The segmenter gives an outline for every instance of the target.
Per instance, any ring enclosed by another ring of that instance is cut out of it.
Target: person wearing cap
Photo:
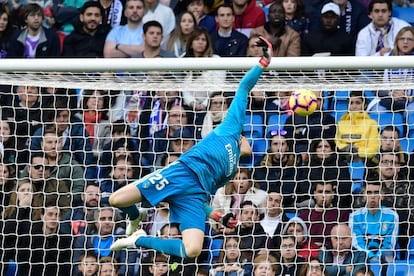
[[[323,53],[330,56],[350,56],[354,55],[354,41],[351,35],[342,30],[339,25],[341,12],[339,6],[334,3],[328,3],[323,6],[321,10],[320,25],[320,29],[315,29],[304,35],[302,41],[302,56],[311,56]]]
[[[356,56],[383,56],[387,54],[392,50],[396,36],[403,27],[410,26],[410,24],[405,21],[392,16],[392,1],[388,0],[373,0],[369,3],[368,10],[370,19],[371,17],[371,22],[358,33],[356,44],[355,53]]]
[[[235,228],[237,224],[237,220],[234,214],[230,213],[225,215],[211,207],[208,202],[217,189],[225,185],[235,175],[241,155],[252,155],[252,150],[246,138],[241,135],[243,128],[249,93],[257,82],[265,69],[270,63],[272,55],[272,44],[261,36],[259,44],[263,49],[263,55],[260,59],[258,64],[248,71],[241,81],[225,118],[210,134],[165,168],[156,171],[139,180],[124,187],[112,194],[109,200],[111,205],[120,209],[128,215],[129,220],[126,230],[128,237],[116,240],[111,247],[111,251],[118,251],[130,247],[152,248],[163,253],[184,258],[193,258],[199,256],[203,247],[205,224],[207,217],[221,223],[226,227]],[[162,201],[168,202],[170,207],[170,222],[179,222],[182,233],[182,239],[164,239],[147,235],[143,229],[136,230],[147,213],[138,208],[135,204],[146,200],[150,205],[155,206]]]

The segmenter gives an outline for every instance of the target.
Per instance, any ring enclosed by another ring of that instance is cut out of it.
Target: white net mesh
[[[101,270],[112,268],[114,258],[118,264],[119,275],[155,275],[154,270],[168,269],[170,275],[194,275],[207,272],[214,273],[232,268],[240,275],[254,275],[253,259],[260,255],[275,255],[279,275],[286,275],[288,267],[293,271],[307,265],[310,257],[323,259],[330,275],[343,275],[338,271],[364,269],[371,261],[371,268],[378,276],[382,268],[389,275],[413,275],[411,260],[413,256],[412,225],[413,190],[410,183],[412,172],[411,152],[414,148],[413,113],[413,76],[406,63],[388,64],[392,71],[383,65],[360,65],[353,58],[346,64],[343,59],[324,67],[325,59],[314,59],[314,67],[293,68],[288,58],[283,66],[275,65],[265,72],[251,93],[243,131],[253,150],[252,157],[241,159],[241,168],[234,181],[211,198],[211,207],[224,213],[232,211],[239,215],[240,224],[235,233],[208,221],[202,253],[198,258],[186,260],[154,254],[152,250],[127,249],[113,254],[108,249],[114,239],[125,236],[125,214],[107,208],[109,195],[121,187],[173,161],[184,151],[212,130],[223,117],[237,87],[253,59],[248,59],[241,65],[228,66],[230,58],[206,66],[193,60],[194,68],[189,65],[156,60],[151,66],[139,63],[133,71],[128,61],[123,72],[114,60],[114,67],[89,68],[91,61],[86,61],[76,70],[56,68],[58,63],[51,62],[43,72],[33,69],[23,70],[18,62],[14,71],[0,64],[1,139],[0,149],[3,160],[0,177],[2,189],[2,275],[76,275],[90,263],[100,263]],[[321,111],[307,117],[292,116],[285,104],[290,92],[300,88],[317,91]],[[174,224],[168,229],[168,205],[150,208],[142,227],[149,235],[180,236]],[[389,208],[380,212],[379,221],[363,222],[355,218],[379,192],[373,183],[382,183],[382,204]],[[365,98],[366,117],[345,121],[350,99]],[[331,249],[335,235],[347,238],[343,246],[356,248],[348,254],[337,256]],[[250,202],[258,207],[258,216],[252,216],[242,202]],[[286,265],[291,247],[297,248],[294,266]],[[331,229],[340,223],[351,226],[350,233],[343,224],[332,238]],[[239,256],[231,259],[231,249],[239,249]],[[198,106],[191,103],[193,98],[201,99]],[[248,220],[256,220],[252,230]]]

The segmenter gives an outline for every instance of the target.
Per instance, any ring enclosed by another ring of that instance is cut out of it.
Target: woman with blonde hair
[[[253,263],[253,276],[274,276],[279,269],[278,270],[277,260],[273,255],[265,254],[261,254],[254,258]]]

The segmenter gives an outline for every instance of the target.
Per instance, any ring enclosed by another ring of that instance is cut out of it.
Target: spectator
[[[297,161],[296,157],[292,152],[292,145],[290,141],[288,141],[286,137],[287,133],[285,129],[275,129],[270,131],[269,144],[269,148],[260,163],[255,169],[253,178],[260,183],[261,190],[279,190],[283,196],[283,207],[287,211],[294,207],[296,201],[294,191],[295,193],[296,185],[295,180],[298,173]]]
[[[272,252],[280,248],[280,237],[285,224],[290,220],[285,213],[282,208],[282,203],[283,199],[281,194],[275,190],[270,190],[267,196],[265,208],[265,213],[263,219],[259,220],[261,225],[268,237],[267,245],[270,250],[271,255],[276,252]],[[262,253],[267,253],[266,251]]]
[[[169,152],[181,154],[187,152],[191,147],[195,145],[196,141],[196,135],[193,129],[193,128],[188,127],[184,127],[175,131],[170,145]]]
[[[155,92],[154,101],[151,108],[150,112],[149,116],[148,114],[150,126],[149,131],[149,135],[150,139],[153,138],[154,133],[167,127],[166,120],[167,122],[167,113],[170,108],[174,105],[178,105],[182,101],[180,92],[176,91],[161,91],[159,90]]]
[[[315,112],[308,116],[299,116],[292,113],[286,120],[284,128],[287,132],[286,134],[288,138],[293,138],[294,148],[295,153],[300,153],[303,164],[307,164],[309,160],[308,151],[309,153],[309,142],[314,139],[327,138],[325,139],[334,138],[337,130],[335,119],[327,112],[322,111],[323,102],[322,91],[313,91],[317,99],[317,106]],[[283,109],[283,102],[282,107]]]
[[[378,158],[381,157],[381,153],[386,152],[391,152],[397,154],[399,161],[400,173],[409,176],[409,169],[411,166],[408,162],[409,158],[407,153],[403,150],[400,143],[400,139],[401,135],[399,129],[393,125],[386,125],[380,132],[380,143],[379,154],[377,154],[367,162],[367,169],[374,169],[378,168],[380,161]]]
[[[257,27],[252,30],[250,35],[254,35],[258,34],[268,39],[272,43],[273,47],[273,56],[281,57],[292,56],[299,56],[301,51],[301,39],[299,34],[286,24],[285,17],[285,12],[282,3],[276,2],[270,4],[268,18],[270,19],[262,26]]]
[[[316,181],[313,185],[313,197],[315,202],[315,206],[307,209],[303,209],[299,212],[299,216],[306,224],[308,228],[309,238],[310,242],[317,245],[319,247],[330,246],[330,241],[328,238],[331,233],[332,228],[337,224],[341,222],[347,222],[349,218],[349,213],[347,210],[341,209],[334,205],[333,203],[336,186],[333,181],[328,182],[322,181]]]
[[[27,164],[29,160],[29,152],[27,148],[27,143],[30,136],[32,136],[36,129],[40,127],[39,123],[41,122],[41,115],[39,111],[40,103],[39,88],[32,86],[17,86],[14,91],[12,102],[8,105],[1,108],[1,115],[2,120],[7,120],[13,122],[14,126],[13,138],[16,152],[15,160],[20,170],[24,165],[22,164]]]
[[[203,119],[201,131],[201,137],[204,138],[226,117],[228,108],[231,102],[230,96],[220,92],[213,92],[210,96],[209,102],[208,109]]]
[[[80,193],[82,193],[85,184],[84,170],[81,165],[80,167],[78,162],[72,159],[69,153],[63,152],[62,137],[57,134],[57,130],[53,127],[50,127],[44,130],[43,139],[41,145],[42,151],[46,156],[49,162],[50,170],[50,176],[48,177],[64,182],[72,194],[73,198],[72,204],[74,207],[81,198]],[[24,173],[22,176],[26,176]]]
[[[279,269],[277,263],[277,261],[275,257],[271,255],[270,255],[261,254],[256,257],[255,258],[253,262],[254,266],[253,269],[253,276],[271,276],[276,275],[276,273]]]
[[[371,158],[377,153],[379,146],[379,138],[378,123],[374,120],[370,118],[368,112],[365,111],[367,106],[366,100],[361,91],[351,91],[349,99],[349,110],[341,118],[338,122],[337,130],[335,140],[339,150],[346,154],[346,159],[354,161],[366,160],[367,158]]]
[[[312,56],[316,54],[327,53],[331,56],[354,56],[354,40],[352,36],[339,27],[341,12],[339,6],[334,3],[328,3],[323,6],[321,11],[320,24],[320,28],[312,30],[307,34],[303,36],[302,43],[302,49],[301,56]]]
[[[87,1],[81,8],[79,17],[81,24],[80,26],[76,26],[73,32],[64,38],[63,52],[63,56],[68,57],[81,57],[100,58],[104,56],[103,51],[106,37],[110,30],[108,25],[101,25],[103,9],[99,2],[93,1]]]
[[[399,218],[397,213],[390,208],[381,206],[381,201],[382,195],[381,186],[378,181],[370,181],[365,183],[363,191],[366,203],[366,206],[358,209],[349,215],[349,225],[352,231],[352,244],[357,250],[366,252],[367,256],[370,261],[380,261],[382,265],[381,268],[382,271],[381,275],[386,276],[387,267],[386,263],[392,262],[395,256],[395,247],[398,235],[399,227]]]
[[[75,238],[73,249],[74,250],[73,257],[73,263],[78,264],[81,260],[81,254],[83,250],[94,250],[95,253],[99,258],[113,255],[117,262],[121,264],[119,274],[124,275],[133,275],[134,260],[136,259],[136,252],[123,250],[115,253],[112,253],[109,248],[114,240],[124,234],[123,231],[118,231],[115,226],[116,220],[114,208],[109,207],[94,209],[94,222],[95,229],[86,235],[81,235]],[[76,266],[75,271],[76,273]]]
[[[2,215],[5,208],[5,207],[9,206],[10,198],[10,197],[12,193],[16,188],[15,175],[15,171],[12,166],[13,165],[8,164],[0,163],[0,212]]]
[[[264,191],[256,187],[254,182],[252,179],[252,172],[247,168],[239,168],[235,175],[233,179],[223,187],[219,188],[214,196],[212,204],[212,208],[219,211],[224,214],[231,212],[235,214],[239,214],[241,205],[245,201],[250,201],[254,203],[257,207],[260,214],[265,213],[265,201],[267,197],[267,193]],[[232,230],[227,228],[225,229],[219,229],[220,232],[228,230],[228,232]]]
[[[148,275],[152,275],[156,276],[161,275],[169,275],[170,270],[168,260],[168,256],[164,254],[157,252],[155,252],[151,257],[151,254],[149,258],[150,260],[148,270]]]
[[[318,257],[319,261],[325,265],[326,270],[329,275],[345,276],[354,275],[361,269],[368,267],[366,257],[366,253],[363,251],[359,251],[352,248],[352,239],[351,230],[346,223],[341,223],[334,226],[326,237],[330,237],[331,243],[330,241],[331,246],[329,246],[324,250],[319,251]]]
[[[184,11],[177,17],[177,21],[176,23],[177,27],[171,32],[167,42],[166,41],[165,49],[169,52],[174,53],[175,57],[182,57],[185,53],[186,49],[186,45],[191,33],[195,28],[197,26],[197,22],[195,17],[193,13],[188,11]]]
[[[266,19],[264,11],[260,7],[256,6],[256,2],[247,0],[237,0],[232,2],[233,8],[235,16],[235,20],[233,24],[233,28],[249,37],[252,29],[265,25]]]
[[[118,26],[110,31],[105,42],[103,51],[104,57],[120,58],[136,56],[143,50],[143,28],[144,4],[143,0],[127,0],[124,13],[127,20],[127,24],[122,26]]]
[[[10,12],[7,6],[8,5],[3,4],[1,5],[0,6],[0,58],[4,58],[8,57],[11,45],[12,38],[14,37],[17,30],[14,28]]]
[[[95,276],[98,271],[98,260],[96,255],[94,251],[90,250],[88,250],[81,254],[79,263],[77,265],[77,273],[73,275],[82,276]]]
[[[361,268],[360,270],[356,271],[355,276],[375,276],[374,272],[369,268]]]
[[[316,259],[313,259],[309,262],[304,264],[299,272],[298,276],[330,276],[330,275],[327,271],[324,266],[320,261]]]
[[[0,120],[0,147],[2,150],[2,152],[0,152],[1,159],[3,163],[8,164],[16,164],[17,150],[16,152],[15,140],[16,140],[14,136],[15,134],[15,124],[10,120],[5,119],[7,120]]]
[[[64,181],[55,179],[50,177],[50,172],[51,168],[49,165],[49,161],[45,154],[41,153],[32,153],[30,159],[30,163],[27,165],[22,173],[22,177],[29,177],[34,188],[34,192],[38,193],[40,195],[42,206],[52,203],[60,208],[61,215],[64,215],[71,208],[72,204],[72,199],[70,191],[67,185]]]
[[[49,114],[51,123],[55,125],[58,133],[62,136],[63,144],[62,150],[66,151],[75,160],[86,170],[86,180],[92,180],[96,179],[96,161],[92,152],[92,147],[86,131],[80,119],[72,113],[67,101],[63,98],[59,98],[53,106],[53,110]],[[45,130],[45,129],[50,126],[46,125],[44,127],[36,130],[33,134],[30,141],[30,150],[33,152],[41,151],[41,145]]]
[[[391,56],[395,56],[414,55],[414,27],[409,26],[407,27],[403,27],[396,35],[393,47],[390,53]],[[403,79],[412,78],[412,69],[385,69],[384,72],[384,81],[395,81]],[[411,93],[412,97],[412,90]]]
[[[158,21],[152,20],[146,22],[143,26],[144,40],[143,51],[139,53],[136,57],[141,58],[147,58],[164,57],[168,58],[169,57],[175,57],[173,53],[166,51],[161,48],[161,42],[163,38],[163,29],[161,24]]]
[[[24,6],[24,17],[26,25],[26,28],[17,33],[17,34],[12,40],[10,46],[10,50],[7,57],[16,58],[35,58],[58,57],[60,56],[60,43],[57,34],[53,31],[42,26],[42,21],[44,17],[42,7],[35,3]]]
[[[243,259],[243,251],[240,250],[241,245],[240,236],[225,236],[223,243],[222,248],[220,252],[218,261],[214,264],[212,269],[210,271],[210,275],[213,276],[231,275],[233,276],[244,275],[245,271],[243,267],[244,260]]]
[[[356,44],[355,53],[356,56],[384,56],[392,50],[397,33],[405,26],[411,26],[407,22],[392,16],[392,2],[389,0],[371,0],[368,6],[369,17],[371,18],[371,22],[358,33]]]
[[[190,12],[195,16],[197,24],[196,24],[198,27],[206,29],[208,33],[213,33],[216,29],[216,22],[213,16],[210,15],[205,13],[206,9],[205,1],[203,0],[189,0],[188,3],[187,7],[187,11]]]
[[[82,121],[85,129],[88,135],[90,143],[92,146],[92,150],[95,157],[99,162],[102,152],[103,146],[110,141],[111,125],[108,117],[109,103],[109,98],[107,94],[108,91],[96,90],[84,90],[82,97],[82,103],[80,112],[79,112],[74,115],[78,119]]]
[[[240,248],[245,254],[246,261],[251,262],[255,256],[261,249],[265,248],[266,242],[266,234],[263,228],[259,222],[259,215],[257,206],[253,202],[249,201],[244,201],[240,206],[240,213],[238,217],[239,223],[231,234],[240,236],[240,241],[242,245]]]
[[[355,0],[333,0],[333,3],[336,3],[340,8],[341,13],[340,14],[340,18],[339,27],[352,37],[355,44],[355,42],[359,31],[369,24],[370,22],[368,15],[368,12],[365,6],[364,6]]]
[[[175,16],[173,10],[169,7],[161,3],[157,0],[144,0],[145,10],[145,14],[143,18],[143,23],[150,21],[156,20],[160,23],[162,27],[162,31],[163,41],[168,41],[169,34],[174,30],[175,26]]]
[[[399,228],[399,234],[398,238],[400,259],[405,259],[407,252],[409,239],[408,238],[413,231],[414,215],[411,211],[411,209],[414,205],[414,201],[412,197],[414,187],[409,182],[405,173],[401,168],[399,157],[400,155],[396,152],[389,152],[385,151],[378,154],[378,159],[379,161],[377,173],[373,170],[370,170],[371,178],[373,177],[379,180],[381,184],[382,198],[381,205],[390,208],[397,212],[400,221]]]
[[[11,193],[10,197],[9,206],[6,207],[3,213],[2,244],[3,253],[2,256],[2,263],[4,267],[4,271],[11,268],[11,264],[17,264],[17,270],[28,271],[30,258],[31,254],[29,246],[32,238],[31,231],[32,223],[41,220],[41,204],[39,196],[33,192],[34,188],[31,184],[29,179],[20,179],[15,190]]]
[[[198,58],[207,57],[219,57],[215,55],[214,56],[211,42],[209,33],[204,29],[200,28],[196,28],[192,33],[187,42],[187,46],[186,53],[183,57],[194,57]],[[184,83],[190,85],[195,82],[203,83],[205,81],[214,79],[216,84],[219,83],[224,83],[226,72],[218,70],[208,70],[201,72],[195,72],[191,71],[187,73],[187,75],[184,80]],[[184,103],[189,106],[193,108],[193,110],[201,112],[202,111],[206,111],[208,102],[209,96],[212,92],[204,91],[183,91]]]
[[[315,181],[316,183],[321,182],[329,182],[335,181],[333,190],[336,195],[333,201],[334,205],[340,208],[350,208],[349,204],[352,200],[351,193],[352,187],[352,183],[348,165],[337,152],[337,148],[334,139],[317,138],[312,140],[310,147],[310,156],[309,167],[303,168],[299,177],[305,180]],[[300,185],[296,191],[298,198],[298,207],[306,205],[307,207],[309,203],[306,199],[309,199],[311,185]],[[312,206],[313,202],[309,204]]]
[[[135,167],[136,167],[132,159],[128,158],[124,154],[119,156],[115,157],[112,165],[112,170],[108,177],[110,178],[105,178],[100,184],[102,195],[102,204],[109,205],[108,199],[110,195],[117,190],[126,185],[134,180],[138,179],[138,176],[136,174]]]
[[[112,169],[113,164],[116,159],[122,156],[129,160],[134,165],[136,170],[134,173],[135,177],[140,177],[146,174],[148,171],[140,166],[141,162],[141,156],[139,150],[139,146],[136,138],[131,137],[130,128],[121,119],[112,123],[112,135],[111,133],[112,140],[107,143],[103,146],[103,150],[102,157],[100,160],[100,177],[104,179],[108,177]]]
[[[63,217],[63,222],[60,229],[62,234],[68,234],[76,236],[86,234],[87,225],[93,221],[93,211],[99,207],[101,199],[101,194],[98,183],[94,182],[88,182],[85,187],[84,191],[81,196],[81,199],[83,204],[75,207]]]
[[[124,7],[124,2],[126,6],[129,1],[115,0],[100,0],[98,1],[102,7],[103,11],[102,16],[102,24],[107,26],[112,29],[120,26],[125,24],[126,18],[127,17],[125,11],[128,7]]]
[[[308,228],[303,220],[299,217],[293,216],[284,226],[282,230],[282,237],[290,235],[296,237],[296,253],[298,257],[302,258],[308,262],[311,258],[316,258],[320,249],[320,247],[311,240],[309,239]]]
[[[296,237],[292,235],[287,236],[281,236],[280,255],[280,267],[278,272],[276,275],[292,276],[299,275],[302,266],[305,261],[302,257],[298,256],[296,252],[296,248],[297,244]]]
[[[247,37],[243,34],[233,28],[234,16],[233,7],[229,4],[223,4],[217,8],[215,20],[216,20],[218,27],[219,28],[211,33],[211,38],[212,46],[214,54],[218,55],[222,57],[241,57],[246,56],[247,42]]]
[[[170,109],[167,114],[166,123],[167,127],[156,132],[154,134],[151,147],[147,151],[155,153],[156,159],[161,158],[162,153],[165,153],[170,147],[171,140],[174,136],[175,132],[184,126],[188,125],[189,119],[189,112],[180,104],[175,104],[177,105],[172,105]]]
[[[45,275],[70,275],[71,265],[71,250],[67,250],[72,247],[72,237],[69,235],[61,235],[59,231],[60,222],[59,220],[60,216],[59,207],[48,202],[42,210],[41,221],[34,223],[31,232],[32,238],[30,248],[32,252],[30,262],[30,272],[26,270],[26,272],[19,270],[19,273],[26,275],[40,276]]]
[[[103,257],[99,259],[99,269],[98,276],[118,276],[119,266],[116,260],[115,260],[111,257]]]
[[[309,32],[310,24],[310,20],[305,12],[305,8],[302,0],[278,0],[282,3],[285,13],[286,24],[297,32],[301,35],[301,37]]]

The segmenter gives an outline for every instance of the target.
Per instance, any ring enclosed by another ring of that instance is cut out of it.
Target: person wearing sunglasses
[[[243,128],[249,93],[259,79],[264,70],[270,63],[272,55],[272,44],[261,36],[260,45],[263,49],[263,56],[259,59],[259,64],[253,67],[242,79],[236,92],[225,119],[206,137],[181,156],[177,161],[162,169],[154,172],[141,179],[122,188],[111,195],[109,201],[112,206],[119,208],[128,214],[129,222],[127,226],[126,233],[129,237],[117,240],[111,245],[111,250],[118,251],[128,247],[138,247],[151,248],[164,253],[185,258],[197,257],[201,252],[203,246],[205,223],[207,217],[219,222],[231,228],[236,226],[237,220],[233,214],[224,215],[212,209],[208,202],[217,189],[225,185],[235,175],[239,162],[240,156],[252,154],[252,150],[246,138],[241,135]],[[135,204],[144,200],[155,206],[162,201],[170,202],[170,222],[181,222],[182,239],[162,239],[158,237],[147,237],[145,231],[141,230],[136,231],[145,213],[141,212]]]

